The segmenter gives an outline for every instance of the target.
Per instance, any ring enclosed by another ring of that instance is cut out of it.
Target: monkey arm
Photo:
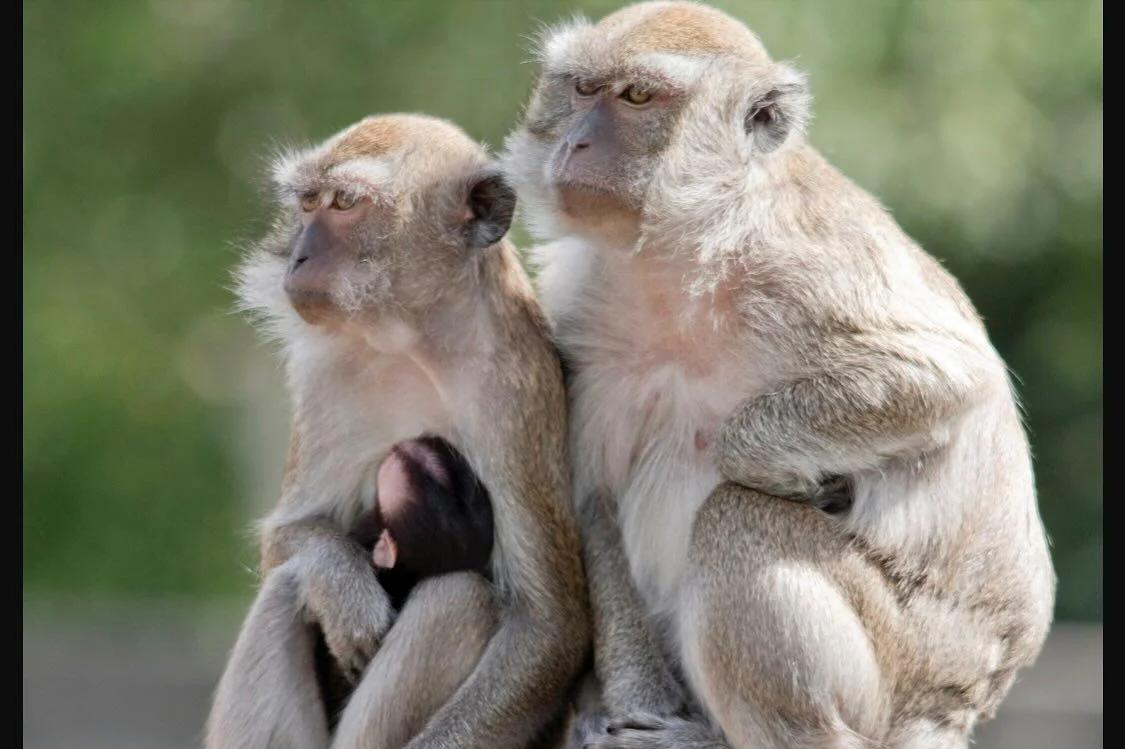
[[[669,668],[646,621],[642,602],[631,578],[619,531],[599,496],[590,496],[584,503],[582,519],[583,529],[583,551],[587,572],[593,618],[595,671],[602,686],[603,698],[611,716],[621,716],[638,711],[667,716],[678,714],[685,709],[684,694]]]
[[[889,343],[878,346],[852,340],[832,342],[820,369],[742,404],[724,423],[718,440],[718,466],[725,479],[774,495],[816,499],[834,479],[881,467],[887,460],[918,456],[947,444],[953,423],[997,387],[1007,387],[1006,376],[987,359],[956,338],[937,342],[918,335],[880,337]]]
[[[300,607],[321,628],[330,651],[345,674],[355,680],[367,664],[393,622],[394,610],[390,598],[379,583],[370,564],[368,553],[331,517],[321,498],[302,486],[302,477],[308,470],[304,463],[308,455],[323,451],[321,446],[308,444],[309,437],[297,420],[292,427],[280,501],[275,510],[261,525],[261,573],[264,577],[282,564],[291,570],[296,582]]]
[[[284,563],[296,578],[300,603],[322,629],[329,649],[347,676],[357,678],[375,653],[379,644],[393,622],[394,611],[390,598],[379,583],[369,562],[367,553],[333,521],[319,517],[290,520],[265,530],[263,538],[262,566],[265,573]]]

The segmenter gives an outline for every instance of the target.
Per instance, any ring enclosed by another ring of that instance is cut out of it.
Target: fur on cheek
[[[389,291],[389,282],[386,274],[371,261],[360,262],[355,269],[338,279],[332,290],[333,301],[344,313],[355,314],[375,302]]]
[[[305,325],[303,321],[293,308],[284,290],[284,282],[287,266],[286,258],[261,250],[253,250],[234,271],[235,286],[234,291],[237,297],[236,309],[249,315],[254,324],[269,340],[281,342],[293,339]]]

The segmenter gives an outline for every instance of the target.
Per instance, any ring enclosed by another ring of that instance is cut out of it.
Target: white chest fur
[[[713,299],[690,300],[682,290],[682,278],[674,273],[651,273],[635,258],[619,262],[594,261],[593,249],[573,245],[541,249],[543,298],[558,326],[559,341],[573,366],[571,428],[578,501],[593,491],[607,491],[616,500],[620,525],[633,577],[652,614],[662,616],[673,610],[685,565],[692,522],[701,503],[720,480],[712,453],[715,435],[724,418],[761,385],[761,377],[748,366],[747,341],[731,337]]]
[[[588,490],[605,489],[617,500],[619,522],[634,580],[653,614],[663,614],[673,608],[687,554],[690,531],[697,508],[720,480],[711,452],[714,435],[724,415],[735,405],[712,397],[718,377],[692,378],[676,365],[670,364],[629,375],[608,367],[588,364],[575,383],[573,419],[579,453],[577,460],[580,486]]]
[[[305,515],[313,505],[346,522],[374,498],[374,480],[377,464],[395,442],[425,433],[449,434],[448,411],[431,379],[406,354],[375,352],[355,340],[309,339],[300,342],[310,350],[295,350],[290,359],[290,377],[297,403],[303,470],[298,471],[300,496],[298,512]]]

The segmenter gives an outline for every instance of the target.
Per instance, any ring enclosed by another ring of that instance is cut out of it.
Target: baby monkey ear
[[[764,153],[772,151],[781,145],[791,136],[803,133],[810,117],[810,99],[806,75],[784,64],[775,64],[770,69],[767,80],[761,82],[760,93],[752,98],[744,122],[745,131],[752,138],[755,150]]]
[[[502,239],[509,229],[513,219],[516,203],[516,192],[507,184],[499,170],[491,167],[473,177],[470,183],[467,200],[467,219],[464,226],[466,242],[469,247],[480,248],[491,246]]]
[[[397,561],[397,545],[393,537],[388,530],[384,527],[375,543],[372,553],[372,560],[375,567],[381,569],[393,569]]]

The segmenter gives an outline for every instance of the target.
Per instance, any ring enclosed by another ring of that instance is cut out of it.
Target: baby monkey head
[[[276,318],[294,310],[306,324],[329,327],[349,321],[370,322],[388,314],[409,317],[440,301],[444,291],[470,278],[482,251],[501,240],[511,224],[516,198],[482,148],[457,127],[439,119],[414,115],[387,115],[367,118],[314,147],[283,154],[274,165],[272,181],[279,209],[273,232],[254,247],[239,273],[240,291],[246,306]]]
[[[380,466],[377,477],[375,506],[357,520],[352,529],[353,538],[372,552],[372,561],[389,593],[396,598],[403,598],[415,584],[425,578],[457,571],[472,571],[487,575],[494,542],[493,515],[490,495],[462,454],[446,441],[434,436],[426,435],[395,444]]]

